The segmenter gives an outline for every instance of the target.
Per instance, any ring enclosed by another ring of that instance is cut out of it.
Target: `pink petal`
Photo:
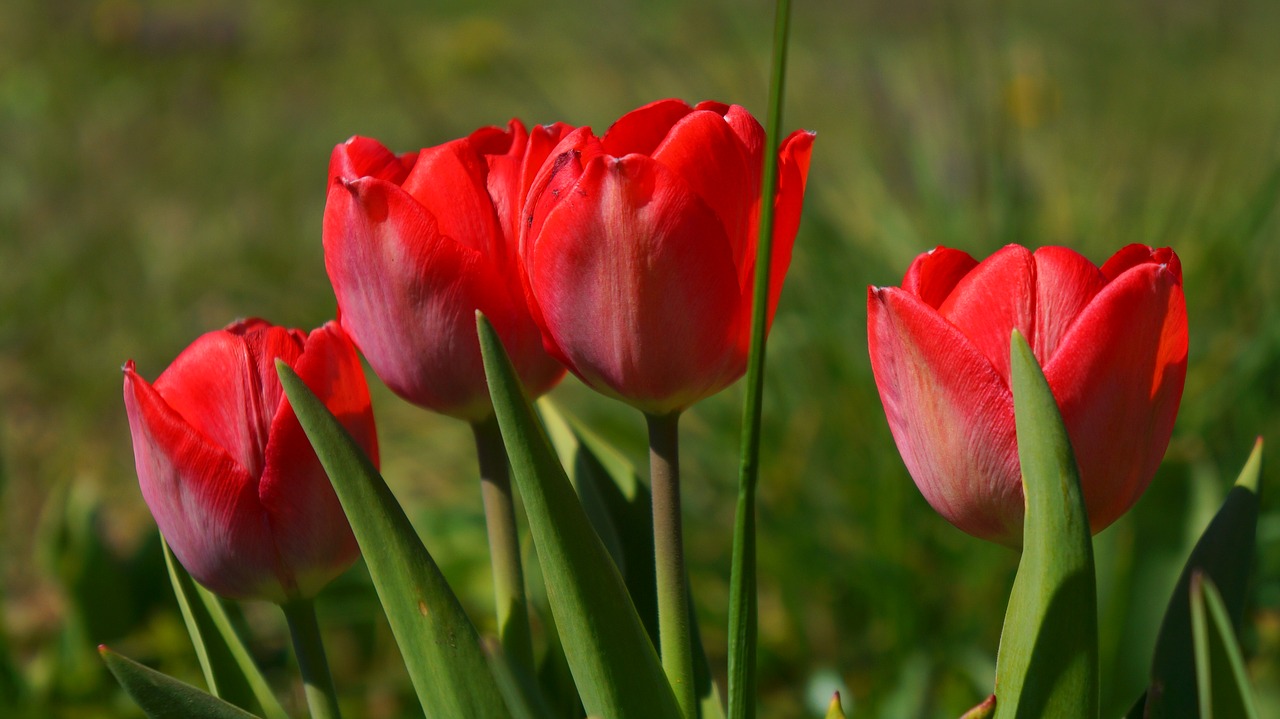
[[[1104,288],[1077,319],[1044,369],[1059,404],[1076,454],[1093,532],[1104,529],[1135,503],[1156,472],[1170,438],[1185,379],[1188,340],[1185,301],[1177,268],[1168,264],[1149,262],[1130,267]]]
[[[185,568],[200,582],[220,595],[232,598],[286,598],[280,582],[282,572],[263,508],[259,502],[255,479],[236,461],[188,423],[141,376],[137,376],[132,361],[125,366],[124,398],[130,425],[140,488],[145,500],[162,533]]]
[[[985,357],[956,328],[913,294],[897,288],[871,288],[868,294],[869,343],[872,368],[895,442],[913,479],[931,505],[956,526],[972,535],[1016,546],[1021,544],[1023,501],[1011,393]]]
[[[578,184],[566,191],[548,215],[528,264],[530,286],[545,318],[547,334],[571,368],[592,387],[625,400],[644,411],[662,413],[683,408],[733,382],[746,366],[738,347],[744,312],[729,244],[715,215],[677,176],[649,158],[633,155],[618,160],[599,158],[588,164]]]

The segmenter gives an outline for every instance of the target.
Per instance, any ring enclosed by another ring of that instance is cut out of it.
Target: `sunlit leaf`
[[[427,719],[467,719],[504,716],[505,707],[472,623],[387,485],[343,427],[288,366],[277,361],[277,367],[285,392],[333,485],[363,553],[370,574]]]
[[[514,479],[524,503],[551,606],[568,661],[587,713],[615,719],[639,718],[658,719],[679,717],[679,711],[649,636],[634,607],[620,573],[578,499],[527,398],[493,327],[485,318],[478,317],[478,330],[492,399],[512,466]]]
[[[1099,711],[1098,645],[1095,581],[1090,530],[1072,449],[1052,393],[1025,339],[1015,330],[1011,346],[1011,369],[1018,445],[1026,503],[1023,550],[1005,618],[997,661],[995,716],[999,719],[1052,717],[1095,718]]]

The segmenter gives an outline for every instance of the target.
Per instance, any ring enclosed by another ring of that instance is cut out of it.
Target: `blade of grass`
[[[490,391],[520,496],[524,499],[526,513],[546,583],[548,598],[573,676],[588,714],[613,719],[673,719],[681,714],[651,642],[629,596],[621,576],[581,505],[541,426],[492,325],[478,313],[477,325]]]
[[[753,291],[752,321],[743,415],[739,484],[733,538],[728,637],[728,716],[732,719],[752,719],[756,714],[758,608],[757,604],[755,498],[758,480],[764,369],[772,250],[774,203],[777,185],[777,157],[781,127],[790,14],[790,0],[778,0],[775,12],[773,53],[763,169],[758,242]]]
[[[502,717],[506,711],[475,628],[388,486],[343,427],[291,368],[278,360],[277,367],[285,393],[333,485],[368,565],[369,572],[427,719],[471,719],[475,717]]]
[[[1023,552],[1009,601],[997,659],[995,717],[999,719],[1047,717],[1097,718],[1099,713],[1099,666],[1095,577],[1089,524],[1071,445],[1053,395],[1032,352],[1022,335],[1014,330],[1011,345],[1011,367],[1016,429],[1026,505]]]

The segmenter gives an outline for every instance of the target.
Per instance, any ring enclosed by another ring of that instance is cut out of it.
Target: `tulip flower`
[[[525,288],[547,349],[590,387],[642,410],[648,420],[660,647],[663,666],[685,717],[696,716],[686,573],[684,568],[679,487],[678,418],[682,410],[732,384],[745,372],[749,348],[766,133],[744,108],[705,101],[694,107],[673,99],[654,102],[624,115],[599,138],[586,127],[570,133],[554,151],[534,181],[525,208],[521,248]],[[797,130],[780,144],[775,212],[767,317],[771,321],[789,262],[800,213],[813,139],[812,133]]]
[[[743,107],[704,102],[692,108],[680,100],[662,100],[625,114],[599,139],[587,127],[574,131],[557,147],[531,188],[521,243],[527,291],[547,348],[589,386],[654,416],[677,412],[735,382],[746,369],[765,132]],[[799,130],[781,142],[769,305],[771,319],[791,259],[814,135]]]
[[[137,373],[132,360],[124,366],[124,392],[141,492],[165,539],[188,572],[208,588],[228,598],[262,598],[280,603],[312,596],[354,562],[360,551],[331,485],[283,393],[274,362],[279,357],[299,374],[337,417],[376,464],[378,452],[370,399],[359,360],[347,336],[332,322],[309,333],[274,326],[252,318],[203,335],[178,356],[152,385]]]
[[[323,231],[326,267],[338,302],[340,320],[377,374],[396,394],[422,407],[469,421],[475,434],[495,582],[499,635],[511,660],[533,672],[533,656],[513,504],[504,448],[492,409],[477,336],[475,311],[483,312],[496,329],[528,394],[534,398],[556,385],[565,369],[544,350],[540,330],[532,319],[520,278],[518,243],[521,212],[530,184],[550,152],[573,128],[559,123],[527,130],[519,120],[512,120],[505,131],[491,126],[445,144],[397,156],[374,140],[356,137],[334,148]]]
[[[1188,337],[1180,261],[1173,251],[1129,244],[1099,268],[1073,250],[1049,246],[1033,252],[1011,244],[980,263],[962,251],[940,247],[915,259],[900,288],[871,287],[868,294],[868,332],[872,367],[892,434],[911,476],[929,503],[953,524],[972,535],[1017,547],[1021,545],[1024,508],[1010,381],[1010,335],[1015,328],[1027,339],[1056,399],[1074,451],[1091,528],[1095,533],[1110,525],[1137,501],[1155,474],[1170,439],[1185,380]]]
[[[528,392],[534,397],[550,389],[563,374],[563,368],[543,350],[540,333],[530,317],[518,276],[516,247],[520,212],[531,180],[552,148],[571,128],[561,124],[527,129],[516,119],[506,129],[484,128],[466,137],[420,151],[396,155],[375,140],[356,136],[335,148],[331,156],[328,195],[323,224],[325,263],[339,307],[339,319],[376,373],[397,395],[424,408],[474,422],[492,415],[475,326],[475,311],[481,310],[495,326]]]

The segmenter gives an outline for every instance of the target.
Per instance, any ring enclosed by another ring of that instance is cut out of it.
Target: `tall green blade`
[[[1071,446],[1052,393],[1026,340],[1015,330],[1011,346],[1011,368],[1017,438],[1026,502],[1023,552],[1006,614],[997,662],[995,718],[1000,719],[1052,717],[1095,719],[1099,712],[1098,642],[1095,580],[1090,529]]]
[[[1187,561],[1168,602],[1155,646],[1149,687],[1146,696],[1128,715],[1133,718],[1170,719],[1195,716],[1197,710],[1196,683],[1190,601],[1192,577],[1199,573],[1211,580],[1220,593],[1233,627],[1238,630],[1243,613],[1255,546],[1260,502],[1260,478],[1262,465],[1263,443],[1259,437],[1250,456],[1219,510],[1202,534]]]
[[[167,543],[161,538],[162,549],[172,586],[207,683],[212,694],[246,710],[259,714],[267,719],[289,719],[235,630],[220,600],[195,582],[177,560]]]
[[[477,631],[382,477],[331,413],[288,366],[277,361],[277,368],[286,394],[331,481],[354,532],[425,715],[430,719],[467,719],[506,716],[506,710],[483,651]]]
[[[254,715],[197,688],[145,666],[114,652],[105,646],[99,646],[99,653],[113,675],[138,706],[152,719],[256,719]]]
[[[1200,719],[1257,719],[1258,714],[1231,618],[1220,594],[1210,578],[1196,572],[1191,582],[1191,607]]]
[[[680,714],[654,649],[617,568],[578,499],[541,426],[491,323],[478,315],[478,331],[493,403],[512,465],[514,479],[524,503],[537,554],[546,581],[548,598],[569,664],[587,713],[611,719],[676,719]]]
[[[652,641],[657,642],[657,612],[652,515],[650,493],[637,471],[624,455],[544,396],[537,403],[551,441],[592,523],[620,570],[629,593]],[[722,699],[713,678],[692,605],[690,615],[694,662],[694,676],[700,719],[722,719],[724,715]]]

